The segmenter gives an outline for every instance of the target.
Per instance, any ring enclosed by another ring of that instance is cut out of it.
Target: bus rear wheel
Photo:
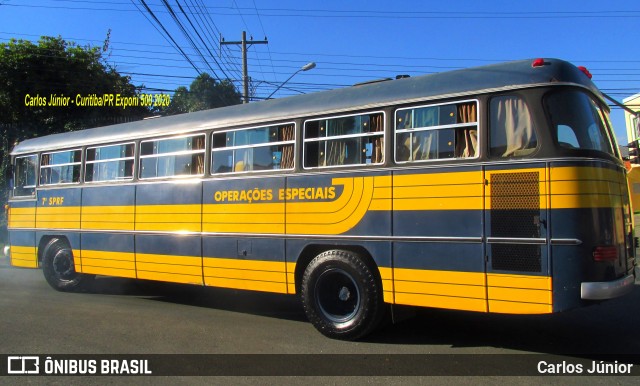
[[[301,286],[301,298],[305,312],[309,320],[321,333],[330,338],[348,340],[355,340],[369,333],[377,327],[383,313],[383,303],[379,284],[371,268],[355,253],[343,250],[329,250],[315,257],[309,264],[304,273]]]
[[[59,291],[73,291],[79,289],[89,281],[94,276],[90,275],[86,275],[76,272],[74,262],[72,250],[65,240],[54,238],[48,242],[44,249],[43,255],[42,266],[44,277],[51,287]]]

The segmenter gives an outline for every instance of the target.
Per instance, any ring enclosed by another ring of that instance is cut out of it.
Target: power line
[[[171,35],[166,29],[146,3],[145,0],[139,0],[143,5],[149,14],[156,22],[162,29],[165,32],[166,36],[161,34],[163,36],[165,36],[165,39],[170,39],[176,49],[180,51],[183,56],[192,66],[200,75],[200,71],[198,68],[190,59],[182,49],[175,41]],[[134,0],[130,1],[135,5]]]

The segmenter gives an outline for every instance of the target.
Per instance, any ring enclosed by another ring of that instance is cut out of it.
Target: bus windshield
[[[585,93],[575,90],[568,90],[555,92],[547,96],[545,100],[546,108],[550,116],[553,130],[558,144],[563,148],[592,150],[600,151],[611,155],[615,155],[605,121],[605,112],[590,98]]]

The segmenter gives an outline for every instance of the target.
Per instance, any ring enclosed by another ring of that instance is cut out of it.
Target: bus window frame
[[[393,158],[395,163],[399,165],[407,165],[424,163],[443,162],[448,162],[464,160],[477,160],[481,158],[482,152],[483,135],[481,128],[482,105],[479,98],[468,99],[430,104],[423,104],[412,106],[400,107],[394,108],[393,135]],[[472,157],[437,158],[420,160],[410,160],[400,161],[397,159],[398,151],[397,135],[405,133],[414,133],[427,132],[435,130],[455,129],[459,129],[475,126],[477,131],[477,145],[476,155]],[[476,121],[472,123],[466,123],[432,126],[425,128],[420,127],[416,128],[397,130],[397,126],[398,112],[415,109],[451,105],[457,105],[472,102],[476,104]]]
[[[543,108],[542,101],[546,92],[541,95],[536,94],[533,98],[530,94],[526,92],[531,90],[514,90],[502,93],[493,93],[488,95],[486,103],[487,109],[487,158],[492,162],[497,162],[513,160],[530,159],[536,158],[538,154],[543,148],[543,141],[542,137],[546,128],[544,124],[542,129],[535,115]],[[511,155],[505,156],[493,153],[492,140],[493,115],[492,106],[493,101],[505,97],[516,97],[520,99],[526,108],[529,114],[533,133],[536,139],[536,146],[534,147],[518,150]],[[535,109],[532,100],[536,100],[540,105],[539,109]],[[521,152],[524,151],[524,154],[516,154],[516,152]]]
[[[85,150],[83,166],[83,182],[87,184],[103,184],[125,182],[129,182],[133,181],[136,175],[137,167],[137,144],[133,140],[128,142],[86,146]],[[96,164],[117,161],[125,161],[127,160],[133,160],[133,165],[134,169],[131,177],[121,178],[109,180],[91,181],[87,181],[86,176],[87,164]],[[92,161],[88,161],[87,152],[91,149],[95,149],[114,146],[120,146],[123,145],[133,145],[133,156],[129,157]]]
[[[136,158],[137,170],[137,180],[142,181],[165,180],[197,178],[203,178],[206,174],[206,161],[208,144],[207,139],[208,136],[206,132],[198,132],[196,133],[191,133],[171,136],[155,137],[148,139],[140,140],[138,144],[139,152]],[[203,172],[198,174],[190,174],[149,177],[142,177],[142,160],[146,158],[158,158],[166,156],[175,156],[193,154],[199,154],[203,153]],[[199,136],[204,136],[204,144],[203,149],[195,151],[190,150],[165,153],[161,153],[146,155],[142,155],[142,147],[143,143],[192,137],[196,137]]]
[[[309,119],[305,119],[302,124],[301,141],[302,148],[301,155],[302,156],[301,163],[302,170],[312,170],[336,168],[363,167],[379,167],[384,165],[386,161],[386,154],[385,150],[387,142],[387,112],[382,110],[371,111],[333,116],[329,115],[317,118]],[[383,139],[382,148],[382,161],[378,163],[373,163],[369,164],[365,163],[338,165],[320,166],[306,167],[306,144],[313,142],[327,142],[335,140],[354,138],[367,138],[369,137],[380,137]],[[355,134],[343,135],[328,137],[319,137],[308,139],[305,137],[307,122],[313,122],[351,117],[364,116],[369,116],[382,113],[382,130],[375,132]]]
[[[13,178],[13,186],[10,193],[10,198],[13,199],[23,200],[36,199],[37,191],[39,184],[40,158],[39,154],[35,153],[36,154],[29,154],[16,156],[13,161],[12,165],[14,169]],[[16,183],[17,179],[15,173],[16,166],[18,159],[25,158],[29,158],[31,157],[35,157],[36,161],[34,165],[35,179],[35,185],[27,185],[20,187],[23,189],[33,189],[33,193],[29,195],[15,195],[16,187]]]
[[[240,128],[217,130],[212,131],[209,136],[211,144],[209,166],[209,176],[216,177],[221,177],[241,174],[260,173],[271,173],[281,171],[291,171],[295,170],[296,162],[297,140],[297,134],[298,124],[294,121],[280,123],[260,125]],[[292,167],[284,169],[247,170],[237,171],[233,170],[236,163],[233,161],[232,170],[228,172],[215,172],[213,163],[214,159],[213,152],[232,151],[242,149],[257,148],[261,147],[278,146],[280,145],[293,145],[293,152],[294,158]],[[213,136],[218,134],[256,129],[264,129],[274,127],[288,126],[289,125],[293,125],[293,139],[288,141],[268,142],[252,145],[242,145],[214,148],[213,145],[214,141]]]
[[[46,152],[41,152],[39,156],[38,179],[38,186],[43,187],[61,186],[70,185],[79,185],[83,182],[84,172],[84,155],[83,148],[74,148],[65,150]],[[51,168],[57,166],[68,166],[71,165],[80,165],[80,169],[78,179],[78,181],[73,182],[55,183],[47,184],[43,183],[41,179],[42,175],[42,168]],[[80,160],[81,161],[77,162],[58,164],[42,165],[42,157],[45,155],[50,155],[69,152],[75,152],[80,151]]]
[[[607,114],[603,120],[602,112],[609,112],[603,108],[603,103],[592,93],[588,90],[581,87],[564,87],[562,88],[554,88],[545,92],[541,98],[542,106],[542,110],[545,116],[550,135],[556,150],[564,151],[579,152],[589,152],[602,155],[609,157],[620,159],[620,155],[618,150],[614,131]],[[574,148],[563,147],[558,139],[557,124],[552,115],[548,99],[555,94],[567,93],[568,92],[577,92],[587,97],[589,101],[596,109],[596,114],[604,129],[603,138],[608,140],[608,149],[610,153],[598,149],[582,148],[584,147]]]

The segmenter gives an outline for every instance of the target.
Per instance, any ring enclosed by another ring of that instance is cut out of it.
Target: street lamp
[[[292,74],[292,75],[276,88],[266,99],[271,99],[272,96],[290,80],[297,74],[300,72],[310,70],[316,67],[316,63],[314,62],[310,62],[305,65]]]

